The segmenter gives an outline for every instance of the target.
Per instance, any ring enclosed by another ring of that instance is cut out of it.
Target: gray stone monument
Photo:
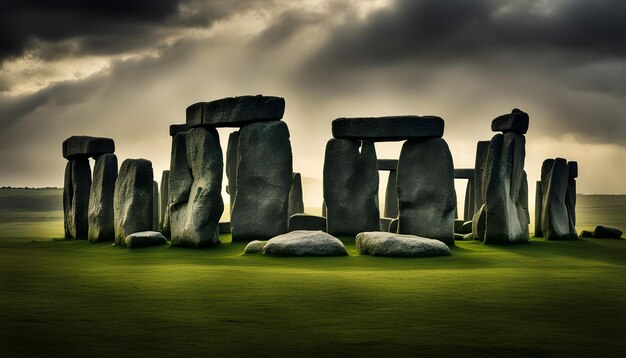
[[[289,193],[288,216],[289,218],[295,214],[304,213],[304,209],[303,194],[301,174],[299,173],[292,173],[292,181],[291,188]]]
[[[169,195],[169,170],[163,170],[161,178],[161,185],[160,196],[159,200],[160,206],[159,229],[166,237],[170,237],[169,230],[169,222],[169,213],[168,199]]]
[[[89,224],[88,235],[90,242],[114,241],[115,237],[114,224],[114,216],[113,203],[115,184],[118,173],[118,163],[116,155],[108,153],[96,157],[95,162],[89,200],[89,214],[88,218]]]
[[[541,227],[544,237],[549,240],[574,240],[578,238],[576,230],[568,209],[567,198],[567,194],[569,186],[569,170],[566,159],[561,158],[557,158],[551,161],[552,165],[543,183],[544,190],[543,195],[543,202],[541,220]],[[543,163],[551,163],[547,161]]]
[[[125,240],[128,235],[139,232],[146,231],[151,231],[153,224],[153,171],[151,162],[144,159],[126,159],[121,165],[115,186],[114,199],[114,218],[115,240],[116,244],[123,247],[127,246]]]

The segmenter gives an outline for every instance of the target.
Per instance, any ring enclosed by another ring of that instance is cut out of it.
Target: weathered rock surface
[[[231,233],[231,229],[230,222],[220,222],[218,225],[219,233],[222,234],[229,234]]]
[[[593,236],[593,232],[591,231],[586,230],[582,230],[579,236],[579,237],[584,238],[592,238]]]
[[[263,249],[268,241],[253,240],[247,244],[244,250],[244,254],[252,254],[263,253]]]
[[[117,245],[123,246],[127,245],[125,239],[129,234],[145,231],[152,231],[153,223],[153,171],[151,162],[144,159],[126,159],[121,165],[115,187],[114,196],[114,218],[115,240]]]
[[[189,130],[186,135],[186,144],[187,160],[193,181],[191,185],[189,197],[186,207],[182,216],[177,216],[177,220],[181,221],[175,224],[180,227],[176,234],[172,233],[171,246],[178,246],[200,248],[212,246],[220,244],[218,224],[224,209],[223,199],[221,195],[223,166],[223,159],[217,129],[208,127],[196,127]]]
[[[239,131],[234,132],[230,133],[227,145],[226,160],[225,164],[226,168],[226,174],[228,182],[227,185],[227,192],[230,197],[230,212],[232,216],[233,205],[235,198],[236,189],[237,163],[237,156],[239,140]]]
[[[268,241],[263,250],[264,254],[275,256],[343,256],[348,255],[345,247],[341,241],[333,236],[321,231],[316,231],[300,230],[291,232],[274,237]]]
[[[477,240],[484,241],[485,231],[486,227],[485,223],[486,219],[485,205],[483,204],[476,212],[473,217],[472,222],[472,232],[473,238]]]
[[[333,235],[354,235],[363,231],[375,231],[379,229],[379,219],[378,194],[379,178],[376,154],[374,144],[368,141],[360,141],[348,139],[330,139],[326,146],[323,176],[323,195],[326,206],[327,224],[327,231]]]
[[[393,170],[389,172],[388,180],[385,193],[385,197],[384,216],[390,218],[396,218],[398,215],[398,205],[397,182],[397,170]]]
[[[153,215],[152,220],[153,231],[158,231],[159,219],[159,191],[158,184],[157,182],[153,180],[153,199],[152,203],[153,203],[152,211]]]
[[[185,132],[189,131],[190,127],[185,124],[174,124],[169,126],[169,133],[171,137],[173,137],[177,134],[181,132]]]
[[[115,185],[118,173],[118,162],[115,154],[103,154],[95,159],[93,175],[93,179],[90,190],[88,224],[88,238],[91,242],[114,241],[115,237],[114,222],[114,211],[113,204]]]
[[[593,237],[596,238],[613,238],[617,239],[621,238],[623,232],[617,228],[609,226],[603,225],[597,225],[594,230]]]
[[[286,123],[281,121],[253,123],[245,126],[240,130],[238,153],[237,178],[237,186],[231,220],[233,241],[247,241],[257,239],[267,239],[288,231],[288,210],[289,194],[292,182],[292,154],[288,128]]]
[[[450,251],[447,245],[441,241],[412,235],[405,235],[392,233],[378,232],[363,232],[356,235],[356,244],[357,252],[362,255],[384,256],[391,257],[422,257],[443,256],[450,255]]]
[[[169,188],[170,237],[182,237],[187,219],[187,210],[193,179],[190,166],[187,159],[187,150],[186,146],[187,138],[187,132],[180,132],[174,136],[173,140],[170,165]]]
[[[483,192],[485,204],[484,208],[485,214],[485,229],[484,242],[488,244],[503,244],[529,241],[528,216],[524,201],[524,195],[525,177],[524,173],[525,147],[525,137],[517,132],[507,132],[503,135],[499,134],[495,135],[491,141],[488,154],[483,177]]]
[[[470,220],[471,222],[475,210],[474,205],[475,201],[474,194],[475,196],[474,189],[474,179],[469,179],[467,182],[465,195],[464,202],[464,211],[463,220],[467,221]],[[473,174],[473,169],[472,172]]]
[[[72,136],[65,140],[62,145],[63,157],[67,159],[72,159],[94,157],[108,153],[114,153],[115,147],[113,139],[107,138],[84,136]]]
[[[303,193],[302,186],[301,173],[292,173],[292,181],[291,188],[289,193],[288,216],[290,217],[293,215],[300,213],[304,213]]]
[[[75,239],[83,240],[88,238],[88,233],[89,221],[88,217],[89,209],[89,201],[91,185],[91,169],[87,158],[79,158],[71,161],[71,204],[68,212],[65,213],[69,231],[70,238]]]
[[[549,240],[570,240],[577,239],[577,233],[569,216],[565,202],[568,185],[568,172],[566,159],[561,158],[556,158],[545,182],[546,187],[543,204],[542,215],[542,231],[545,238]]]
[[[456,205],[456,194],[454,186],[454,169],[452,157],[446,142],[441,137],[417,141],[409,140],[402,147],[398,167],[397,186],[399,202],[398,233],[415,235],[439,240],[449,245],[454,245],[454,216]]]
[[[385,217],[381,217],[379,220],[379,225],[380,231],[385,232],[389,232],[389,228],[391,224],[391,222],[395,219]]]
[[[536,187],[534,219],[534,237],[543,237],[543,233],[541,227],[541,221],[543,201],[543,196],[542,185],[541,181],[536,181]]]
[[[518,109],[513,109],[511,113],[499,116],[492,121],[491,126],[491,130],[495,132],[513,132],[521,134],[526,134],[529,126],[529,118],[528,114]]]
[[[388,231],[392,233],[397,233],[398,229],[398,218],[394,219],[390,222],[389,229]]]
[[[478,141],[477,144],[475,164],[474,183],[474,189],[475,187],[474,195],[475,205],[474,203],[475,212],[484,204],[483,187],[483,175],[487,156],[489,148],[491,141]]]
[[[161,179],[160,204],[160,212],[159,225],[160,229],[164,236],[169,237],[170,233],[169,228],[169,207],[168,203],[169,193],[169,170],[163,170]]]
[[[565,206],[566,206],[571,226],[575,227],[576,223],[576,178],[578,174],[578,166],[577,162],[573,161],[567,163],[568,175],[568,185],[565,197]]]
[[[472,233],[472,221],[467,221],[463,223],[462,229],[461,233],[463,234],[467,234]]]
[[[301,213],[292,215],[289,219],[288,231],[306,230],[311,231],[326,231],[326,217],[317,216]]]
[[[463,233],[463,224],[466,222],[462,219],[455,219],[454,222],[454,233]]]
[[[578,176],[578,165],[577,161],[569,161],[567,164],[568,170],[568,174],[569,178],[577,178]]]
[[[125,238],[125,246],[129,249],[133,249],[167,244],[167,240],[160,232],[156,231],[144,231],[142,232],[132,233]]]
[[[250,123],[262,121],[275,121],[279,120],[283,117],[285,106],[284,98],[258,95],[256,96],[245,96],[225,98],[209,102],[202,102],[196,103],[188,107],[186,111],[187,124],[191,127],[206,125],[210,125],[216,127],[239,127]]]
[[[332,133],[334,138],[375,141],[398,141],[410,139],[437,138],[443,136],[444,128],[444,121],[440,117],[432,116],[407,116],[369,117],[343,118],[339,118],[332,121]]]
[[[68,161],[66,164],[64,177],[63,200],[64,224],[64,235],[65,239],[72,239],[71,228],[71,214],[73,198],[72,170],[72,161]]]

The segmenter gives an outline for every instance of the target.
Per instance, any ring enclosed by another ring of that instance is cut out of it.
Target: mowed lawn
[[[540,239],[516,246],[486,246],[477,242],[458,242],[450,257],[419,259],[378,258],[356,255],[353,238],[343,238],[351,256],[332,258],[276,258],[242,254],[244,245],[228,243],[230,238],[223,235],[224,244],[214,249],[196,250],[160,247],[131,251],[104,244],[50,240],[63,232],[57,217],[23,212],[24,221],[0,222],[0,357],[55,356],[163,357],[176,356],[232,357],[261,356],[275,357],[376,356],[557,356],[622,357],[626,348],[626,240],[583,239],[573,242],[550,242]],[[35,234],[28,236],[31,223]]]

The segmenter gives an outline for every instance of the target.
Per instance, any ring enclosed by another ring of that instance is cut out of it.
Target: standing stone
[[[125,239],[129,234],[145,231],[151,231],[153,224],[153,171],[151,162],[144,159],[126,159],[121,165],[115,186],[114,199],[114,217],[115,239],[116,244],[123,247],[126,245]]]
[[[489,147],[483,180],[483,194],[485,198],[485,231],[484,242],[498,244],[524,242],[529,240],[528,219],[523,201],[524,181],[525,139],[522,134],[511,131],[503,134],[498,134],[494,136]]]
[[[300,213],[304,213],[303,193],[302,186],[301,173],[292,173],[292,181],[291,188],[289,193],[289,197],[288,216],[290,217],[293,215]]]
[[[322,217],[327,217],[327,209],[325,201],[323,199],[322,204]]]
[[[575,210],[576,206],[576,181],[575,179],[578,175],[578,163],[575,161],[571,161],[567,163],[568,173],[568,188],[566,194],[565,200],[565,204],[567,209],[569,218],[571,222],[571,225],[575,227],[576,223],[576,214]]]
[[[189,194],[185,212],[176,218],[183,221],[176,224],[182,226],[178,235],[172,235],[172,246],[181,246],[199,248],[213,246],[219,244],[219,221],[224,209],[223,199],[221,195],[223,166],[223,158],[217,130],[211,127],[194,127],[186,134],[186,149],[187,159],[193,180]]]
[[[515,107],[510,114],[506,114],[499,116],[492,121],[491,126],[491,130],[495,132],[502,132],[504,133],[513,132],[521,134],[526,134],[529,127],[529,118],[528,114],[516,108]]]
[[[73,161],[69,160],[66,164],[64,179],[63,200],[64,222],[64,235],[65,239],[72,239],[71,228],[71,212],[73,197],[72,170],[72,165]]]
[[[464,218],[463,216],[464,221],[471,221],[475,210],[474,209],[474,179],[468,179],[465,193],[464,206]]]
[[[267,121],[248,124],[241,128],[239,137],[237,173],[235,199],[231,216],[232,237],[233,241],[246,241],[258,239],[266,239],[288,232],[288,214],[289,194],[292,182],[292,155],[289,131],[286,123],[281,121]]]
[[[178,132],[173,139],[170,165],[169,186],[169,194],[170,236],[174,244],[174,238],[180,239],[183,234],[187,217],[187,210],[193,178],[187,156],[187,132]]]
[[[403,234],[409,234],[439,240],[450,246],[454,246],[454,214],[456,206],[456,194],[454,184],[454,167],[451,153],[445,140],[441,138],[418,140],[407,140],[402,147],[398,167],[397,186],[399,202],[398,233]]]
[[[534,224],[534,237],[543,237],[541,226],[541,222],[542,208],[543,200],[542,181],[536,181],[535,209]]]
[[[474,207],[476,212],[484,204],[483,187],[483,174],[488,151],[489,149],[490,141],[479,141],[477,144],[475,164],[474,187],[474,198],[475,202]]]
[[[230,133],[228,140],[226,156],[226,173],[228,181],[227,192],[230,197],[230,213],[232,216],[232,211],[235,198],[236,189],[237,161],[237,155],[239,139],[239,130],[234,132]]]
[[[546,239],[551,240],[570,240],[577,239],[577,233],[569,217],[567,208],[565,202],[568,185],[568,177],[569,179],[567,164],[566,160],[562,158],[556,158],[546,180],[545,184],[547,189],[544,194],[542,217],[542,230]]]
[[[158,231],[159,219],[159,191],[158,184],[157,182],[153,180],[153,201],[152,199],[153,206],[152,210],[153,208],[152,214],[153,212],[153,217],[152,221],[153,231]]]
[[[376,154],[373,142],[348,139],[330,139],[326,146],[323,174],[323,195],[326,206],[327,224],[327,232],[333,235],[354,235],[364,231],[379,231],[379,217],[378,196],[379,178]]]
[[[169,224],[165,222],[169,220],[169,213],[168,215],[169,208],[168,204],[169,190],[169,170],[163,170],[161,179],[160,204],[160,212],[159,225],[160,229],[164,236],[169,237]]]
[[[473,216],[472,221],[472,235],[473,239],[483,241],[484,239],[486,227],[485,223],[486,219],[485,205],[483,204],[476,212]]]
[[[397,182],[397,171],[392,169],[389,174],[385,195],[385,199],[384,216],[388,218],[397,218],[398,214],[398,205]]]
[[[69,225],[70,237],[74,239],[84,240],[88,238],[88,232],[89,222],[88,218],[89,206],[89,201],[91,185],[91,170],[88,158],[78,158],[72,160],[71,180],[72,184],[72,201],[69,213]]]
[[[89,207],[89,224],[88,233],[89,241],[93,242],[114,241],[115,237],[114,224],[114,211],[113,207],[115,184],[118,174],[118,162],[115,154],[104,154],[96,157],[93,174],[93,179],[90,192]]]

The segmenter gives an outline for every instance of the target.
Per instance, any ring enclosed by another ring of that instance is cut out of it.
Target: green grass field
[[[241,255],[244,245],[227,243],[212,249],[196,250],[160,247],[131,251],[104,244],[50,240],[63,234],[62,215],[56,206],[44,210],[33,204],[20,211],[27,198],[11,202],[0,189],[0,352],[1,357],[58,356],[166,357],[175,356],[235,357],[256,356],[320,356],[503,356],[622,357],[626,348],[623,332],[626,322],[626,240],[585,239],[573,242],[550,242],[536,238],[527,244],[512,246],[486,246],[477,242],[459,242],[449,257],[418,259],[379,258],[356,255],[353,238],[343,238],[351,256],[332,258],[280,258]],[[598,216],[618,219],[602,223],[617,225],[624,219],[625,206],[618,206]],[[587,210],[580,206],[579,217]]]

